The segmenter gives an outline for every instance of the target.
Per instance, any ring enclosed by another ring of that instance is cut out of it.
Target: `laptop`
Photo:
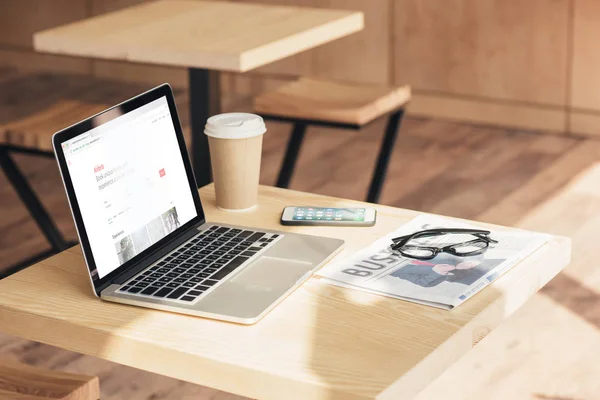
[[[53,145],[95,295],[103,300],[246,324],[255,323],[331,258],[344,245],[342,240],[211,222],[206,219],[186,148],[171,88],[164,84],[54,134]]]

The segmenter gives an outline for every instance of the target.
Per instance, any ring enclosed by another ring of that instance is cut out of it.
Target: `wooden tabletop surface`
[[[409,399],[447,369],[567,265],[570,258],[570,239],[553,236],[550,241],[487,288],[451,312],[328,285],[315,278],[310,279],[257,324],[245,326],[101,301],[94,297],[80,249],[75,247],[0,281],[0,330],[6,333],[142,369],[253,398],[268,399]],[[369,228],[325,227],[286,227],[279,225],[280,212],[287,205],[308,205],[334,207],[366,206],[363,203],[267,187],[260,187],[259,207],[253,212],[232,214],[216,209],[213,185],[200,190],[208,221],[219,222],[342,238],[347,242],[341,256],[365,246],[417,215],[414,211],[378,206],[378,224]]]
[[[363,13],[354,11],[217,1],[173,0],[165,0],[138,5],[34,34],[34,46],[37,51],[59,54],[198,68],[244,72],[362,30],[364,26]]]

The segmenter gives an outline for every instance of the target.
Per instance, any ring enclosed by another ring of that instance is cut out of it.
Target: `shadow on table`
[[[579,282],[565,273],[561,273],[540,291],[557,303],[566,308],[595,327],[600,330],[600,294]]]

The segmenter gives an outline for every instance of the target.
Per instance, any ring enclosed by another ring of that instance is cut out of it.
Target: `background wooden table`
[[[33,36],[36,51],[76,56],[185,67],[189,68],[189,82],[192,138],[192,155],[196,180],[200,187],[210,183],[210,161],[207,138],[203,133],[204,125],[208,117],[219,113],[219,81],[217,71],[229,71],[244,72],[323,44],[361,30],[364,26],[363,13],[353,11],[215,1],[173,0],[163,0],[139,5],[37,33]]]
[[[570,240],[554,236],[551,241],[456,310],[446,311],[326,285],[315,278],[308,281],[255,326],[243,326],[100,301],[93,296],[80,250],[73,248],[0,282],[0,329],[6,333],[34,340],[192,382],[255,398],[292,399],[364,398],[403,399],[411,398],[462,356],[563,268],[570,259]],[[250,213],[232,214],[216,209],[213,186],[200,190],[208,220],[345,238],[345,253],[362,247],[415,216],[413,211],[377,206],[378,222],[373,228],[281,227],[278,223],[282,207],[292,204],[306,204],[336,207],[358,206],[362,203],[261,186],[258,210]]]

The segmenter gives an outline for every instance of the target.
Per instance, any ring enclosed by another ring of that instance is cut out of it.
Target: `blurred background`
[[[422,395],[421,399],[534,399],[575,400],[600,398],[599,368],[593,356],[600,350],[600,271],[593,253],[600,224],[600,73],[600,3],[596,0],[255,0],[251,2],[358,10],[365,12],[364,31],[243,74],[222,73],[220,82],[223,111],[251,111],[253,97],[303,76],[347,82],[392,86],[411,85],[413,95],[392,158],[380,204],[566,235],[574,239],[573,264]],[[38,31],[138,4],[144,0],[0,0],[0,124],[0,128],[20,119],[13,99],[1,96],[3,89],[18,79],[29,79],[36,94],[31,104],[49,94],[33,77],[48,73],[64,76],[74,85],[92,76],[108,88],[123,92],[123,99],[166,81],[176,88],[179,105],[187,104],[187,69],[43,54],[33,51],[32,35]],[[309,128],[290,189],[363,200],[385,126],[382,120],[357,132],[318,127]],[[100,375],[105,399],[198,398],[232,399],[237,397],[14,338],[0,335],[0,355],[39,365]],[[49,247],[4,175],[0,176],[0,270]],[[13,157],[67,238],[77,239],[55,161],[27,155]],[[269,122],[264,147],[261,184],[274,185],[290,132],[289,124]],[[178,108],[185,126],[189,120],[187,105]],[[455,395],[446,392],[447,385],[466,389]]]

